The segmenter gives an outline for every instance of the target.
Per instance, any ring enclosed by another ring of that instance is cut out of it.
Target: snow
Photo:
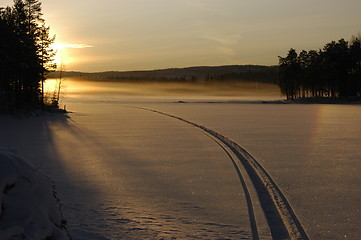
[[[310,239],[358,239],[361,232],[359,225],[361,221],[361,195],[359,191],[361,164],[360,105],[343,105],[261,104],[238,102],[246,99],[251,101],[277,99],[275,95],[264,97],[237,96],[235,91],[230,95],[206,95],[210,92],[194,95],[180,95],[180,91],[165,96],[165,89],[161,94],[153,93],[158,85],[142,93],[137,92],[137,86],[100,83],[93,82],[87,90],[80,85],[88,82],[77,82],[74,91],[69,81],[63,102],[71,113],[67,115],[55,114],[17,118],[0,116],[0,147],[13,149],[39,169],[53,179],[57,186],[57,191],[63,203],[62,209],[68,222],[68,228],[74,239],[209,239],[226,238],[231,239],[250,238],[251,232],[249,226],[245,198],[237,176],[230,161],[224,151],[200,130],[175,119],[130,107],[144,107],[172,114],[219,132],[243,147],[261,163],[286,196]],[[262,220],[262,212],[258,211],[260,204],[254,201],[261,239],[269,239],[269,231]]]
[[[0,239],[6,240],[7,239],[59,239],[57,240],[69,239],[67,231],[64,225],[64,220],[60,208],[59,201],[55,194],[54,186],[48,177],[33,167],[27,162],[11,153],[4,151],[0,151],[0,203],[1,207],[0,212]]]
[[[246,149],[266,168],[288,199],[311,239],[340,239],[346,237],[350,239],[358,239],[361,232],[359,226],[361,219],[361,195],[359,191],[361,166],[360,162],[361,156],[361,126],[358,121],[361,117],[360,105],[325,105],[315,104],[309,105],[285,104],[172,104],[166,103],[155,105],[151,103],[148,107],[173,114],[208,127],[217,131],[230,138]]]
[[[26,158],[52,178],[57,185],[57,190],[62,201],[64,215],[68,221],[68,227],[73,239],[170,239],[174,238],[205,239],[227,238],[231,239],[250,238],[247,206],[238,177],[225,153],[206,135],[197,129],[180,124],[176,121],[148,112],[106,104],[94,103],[71,105],[79,111],[69,114],[70,119],[57,114],[17,119],[2,117],[0,145],[13,149]],[[265,223],[259,227],[260,236],[269,236]]]

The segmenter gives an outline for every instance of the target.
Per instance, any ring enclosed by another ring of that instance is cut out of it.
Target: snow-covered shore
[[[63,240],[70,239],[60,207],[59,199],[56,196],[53,184],[49,178],[40,171],[36,169],[24,160],[7,151],[0,151],[0,203],[1,207],[0,212],[0,239],[4,240],[9,239],[42,239]]]

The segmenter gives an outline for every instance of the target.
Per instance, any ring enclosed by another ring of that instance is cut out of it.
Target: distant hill
[[[273,83],[278,83],[278,66],[239,65],[228,65],[224,66],[202,66],[182,68],[173,68],[156,70],[142,71],[114,71],[90,73],[67,71],[62,73],[64,77],[70,77],[82,79],[104,81],[150,81],[148,80],[157,81],[194,81],[198,82],[209,81],[220,81],[243,80]],[[59,72],[52,72],[47,76],[51,78],[55,78],[59,76]]]

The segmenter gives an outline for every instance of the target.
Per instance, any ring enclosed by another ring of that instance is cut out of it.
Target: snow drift
[[[60,207],[59,201],[54,190],[54,185],[49,178],[24,160],[8,152],[0,151],[0,235],[0,239],[52,239],[57,240],[70,239]]]

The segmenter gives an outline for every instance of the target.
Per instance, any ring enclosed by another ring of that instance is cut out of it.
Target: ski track
[[[244,191],[247,204],[248,208],[248,212],[252,234],[253,240],[259,240],[259,236],[255,217],[254,210],[250,194],[245,181],[239,168],[238,167],[236,162],[225,147],[215,139],[213,135],[205,134],[208,136],[218,145],[220,146],[230,159],[240,180],[242,187]]]
[[[192,122],[180,117],[156,110],[142,107],[136,107],[127,105],[123,105],[123,107],[129,107],[152,112],[176,119],[200,129],[214,137],[217,143],[227,154],[230,158],[240,179],[243,189],[244,189],[247,202],[253,239],[258,239],[258,233],[253,211],[252,202],[242,176],[234,160],[227,151],[216,139],[217,139],[227,146],[237,157],[247,172],[256,190],[263,210],[267,219],[272,236],[275,239],[309,239],[307,235],[287,199],[272,178],[256,159],[251,156],[246,150],[230,139],[217,132],[206,127]]]

